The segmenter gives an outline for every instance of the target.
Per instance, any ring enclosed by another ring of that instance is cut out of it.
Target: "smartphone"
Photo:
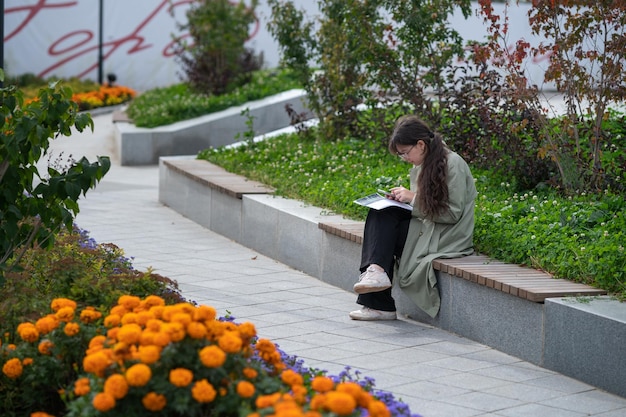
[[[378,193],[379,193],[387,197],[394,198],[394,196],[391,192],[380,189],[378,189]]]

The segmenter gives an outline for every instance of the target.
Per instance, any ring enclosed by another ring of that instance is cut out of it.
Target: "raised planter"
[[[242,135],[250,129],[247,124],[251,116],[254,135],[261,135],[288,126],[290,122],[285,106],[289,104],[298,113],[307,112],[304,90],[297,89],[288,91],[260,100],[249,102],[244,105],[231,108],[204,116],[155,128],[141,128],[124,119],[117,120],[115,124],[115,142],[121,165],[125,166],[146,165],[157,165],[160,156],[168,156],[196,154],[201,150],[211,147],[217,147],[230,144],[241,140]],[[247,115],[241,114],[245,110],[249,111]]]
[[[438,273],[442,304],[439,315],[433,320],[420,311],[396,286],[393,291],[399,314],[453,332],[533,363],[626,397],[626,357],[622,352],[626,342],[626,305],[606,296],[590,297],[546,298],[545,303],[531,300],[503,284],[499,289],[458,276],[472,273],[450,259],[448,265],[455,273],[445,272],[446,260],[441,260]],[[338,287],[350,291],[357,277],[361,246],[359,231],[362,222],[351,221],[336,215],[326,215],[323,209],[273,195],[271,189],[261,190],[252,183],[254,193],[224,193],[211,177],[216,168],[211,164],[191,157],[160,158],[159,200],[185,216],[254,250]],[[224,174],[219,174],[219,181],[224,182]]]

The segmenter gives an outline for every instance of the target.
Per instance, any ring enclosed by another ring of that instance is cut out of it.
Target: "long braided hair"
[[[393,154],[398,155],[397,146],[414,146],[421,140],[425,145],[425,156],[417,182],[417,196],[416,203],[426,218],[432,219],[436,216],[442,214],[449,209],[449,192],[447,184],[447,155],[449,150],[445,144],[441,135],[432,131],[425,122],[414,115],[404,115],[397,120],[389,142],[389,151]]]

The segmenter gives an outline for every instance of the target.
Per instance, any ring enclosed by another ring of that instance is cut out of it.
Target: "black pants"
[[[369,265],[376,264],[382,267],[393,282],[393,271],[396,258],[401,256],[407,236],[411,212],[397,207],[390,207],[382,210],[371,209],[368,214],[365,225],[360,268],[361,273],[365,271]],[[357,303],[370,308],[383,311],[396,311],[395,302],[391,294],[391,288],[383,291],[358,295]]]

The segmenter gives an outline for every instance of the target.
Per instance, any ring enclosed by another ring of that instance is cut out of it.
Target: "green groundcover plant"
[[[582,193],[563,198],[555,189],[541,185],[532,190],[520,191],[515,183],[490,171],[473,169],[479,194],[476,210],[475,247],[477,251],[502,261],[532,266],[552,274],[557,278],[564,278],[602,288],[622,299],[626,298],[626,255],[625,251],[626,207],[625,196],[609,192],[593,195]],[[277,195],[301,200],[324,209],[331,213],[340,213],[351,219],[364,220],[367,209],[353,203],[355,199],[381,188],[409,184],[408,171],[409,166],[390,154],[383,144],[383,138],[368,140],[349,138],[330,141],[313,139],[305,140],[295,134],[286,134],[267,140],[258,142],[246,141],[244,145],[201,151],[198,156],[234,172],[275,187]]]
[[[255,100],[260,99],[292,89],[300,88],[301,84],[297,80],[291,71],[282,69],[254,71],[250,82],[219,95],[209,95],[196,92],[188,83],[176,84],[168,87],[152,89],[142,94],[130,103],[127,113],[136,126],[151,128],[197,117]]]

